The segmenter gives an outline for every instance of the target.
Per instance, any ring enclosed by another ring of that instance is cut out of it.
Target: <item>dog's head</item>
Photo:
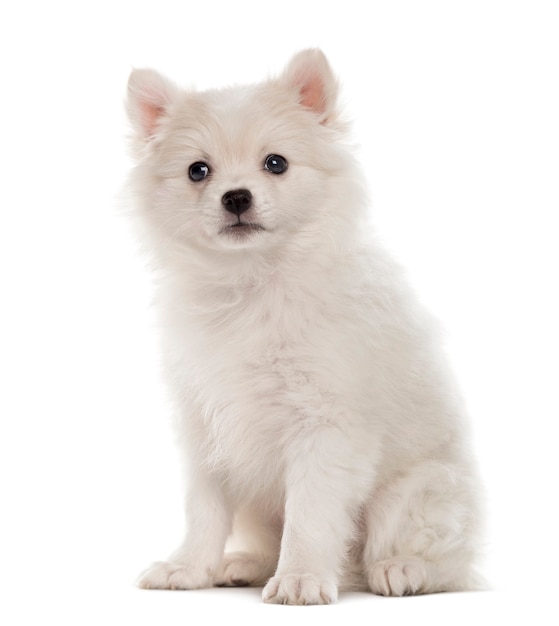
[[[175,248],[240,249],[273,246],[290,238],[323,231],[335,233],[337,223],[349,217],[340,215],[351,201],[352,158],[343,144],[345,126],[340,122],[337,107],[337,83],[323,54],[318,50],[307,50],[296,55],[279,78],[255,85],[202,92],[183,91],[153,70],[133,70],[129,80],[127,109],[134,129],[135,151],[137,162],[132,181],[143,213],[162,246]]]

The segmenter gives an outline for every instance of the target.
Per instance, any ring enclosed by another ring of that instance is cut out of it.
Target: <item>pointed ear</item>
[[[130,120],[138,135],[148,141],[154,134],[160,118],[167,112],[168,107],[177,91],[177,87],[153,69],[134,69],[129,77],[128,86],[127,110]]]
[[[338,83],[323,52],[318,49],[306,49],[294,56],[288,65],[283,76],[283,80],[288,86],[297,90],[300,104],[320,116],[320,120],[323,125],[335,117],[338,91]]]

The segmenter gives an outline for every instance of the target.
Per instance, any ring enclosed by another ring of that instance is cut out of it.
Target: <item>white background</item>
[[[29,624],[47,620],[62,624],[167,624],[212,623],[219,618],[248,623],[335,623],[357,617],[371,623],[487,624],[514,616],[539,624],[556,623],[557,529],[558,316],[559,104],[559,22],[556,2],[347,1],[114,2],[4,2],[0,11],[1,116],[0,251],[1,338],[0,451],[1,475],[0,618],[4,624]],[[486,485],[489,519],[486,571],[496,591],[386,600],[366,594],[345,594],[333,607],[295,608],[261,606],[257,589],[173,593],[139,591],[133,579],[151,560],[164,558],[180,539],[182,524],[179,474],[160,377],[147,274],[118,206],[117,194],[129,168],[122,100],[130,67],[154,66],[183,84],[204,87],[258,80],[281,69],[295,50],[316,45],[323,47],[340,78],[368,175],[377,230],[408,269],[419,292],[446,327],[449,350],[472,415],[480,464]]]

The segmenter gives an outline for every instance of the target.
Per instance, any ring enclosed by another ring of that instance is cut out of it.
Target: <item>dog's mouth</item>
[[[245,222],[239,221],[235,223],[228,225],[221,229],[220,234],[231,234],[235,236],[240,236],[251,233],[256,232],[261,232],[266,230],[263,226],[257,223]]]

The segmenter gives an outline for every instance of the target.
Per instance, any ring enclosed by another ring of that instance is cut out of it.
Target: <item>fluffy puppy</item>
[[[194,589],[220,585],[263,585],[264,602],[294,604],[325,604],[336,600],[339,588],[368,589],[379,595],[401,595],[473,588],[478,523],[477,487],[462,406],[442,355],[433,321],[418,303],[401,272],[371,236],[364,187],[337,106],[338,85],[322,52],[305,50],[294,57],[281,76],[255,85],[202,92],[183,91],[153,70],[134,70],[129,78],[128,111],[133,127],[136,165],[129,179],[141,233],[157,273],[165,371],[176,414],[176,426],[187,486],[187,533],[180,547],[164,562],[157,562],[142,574],[139,583],[144,588]]]

